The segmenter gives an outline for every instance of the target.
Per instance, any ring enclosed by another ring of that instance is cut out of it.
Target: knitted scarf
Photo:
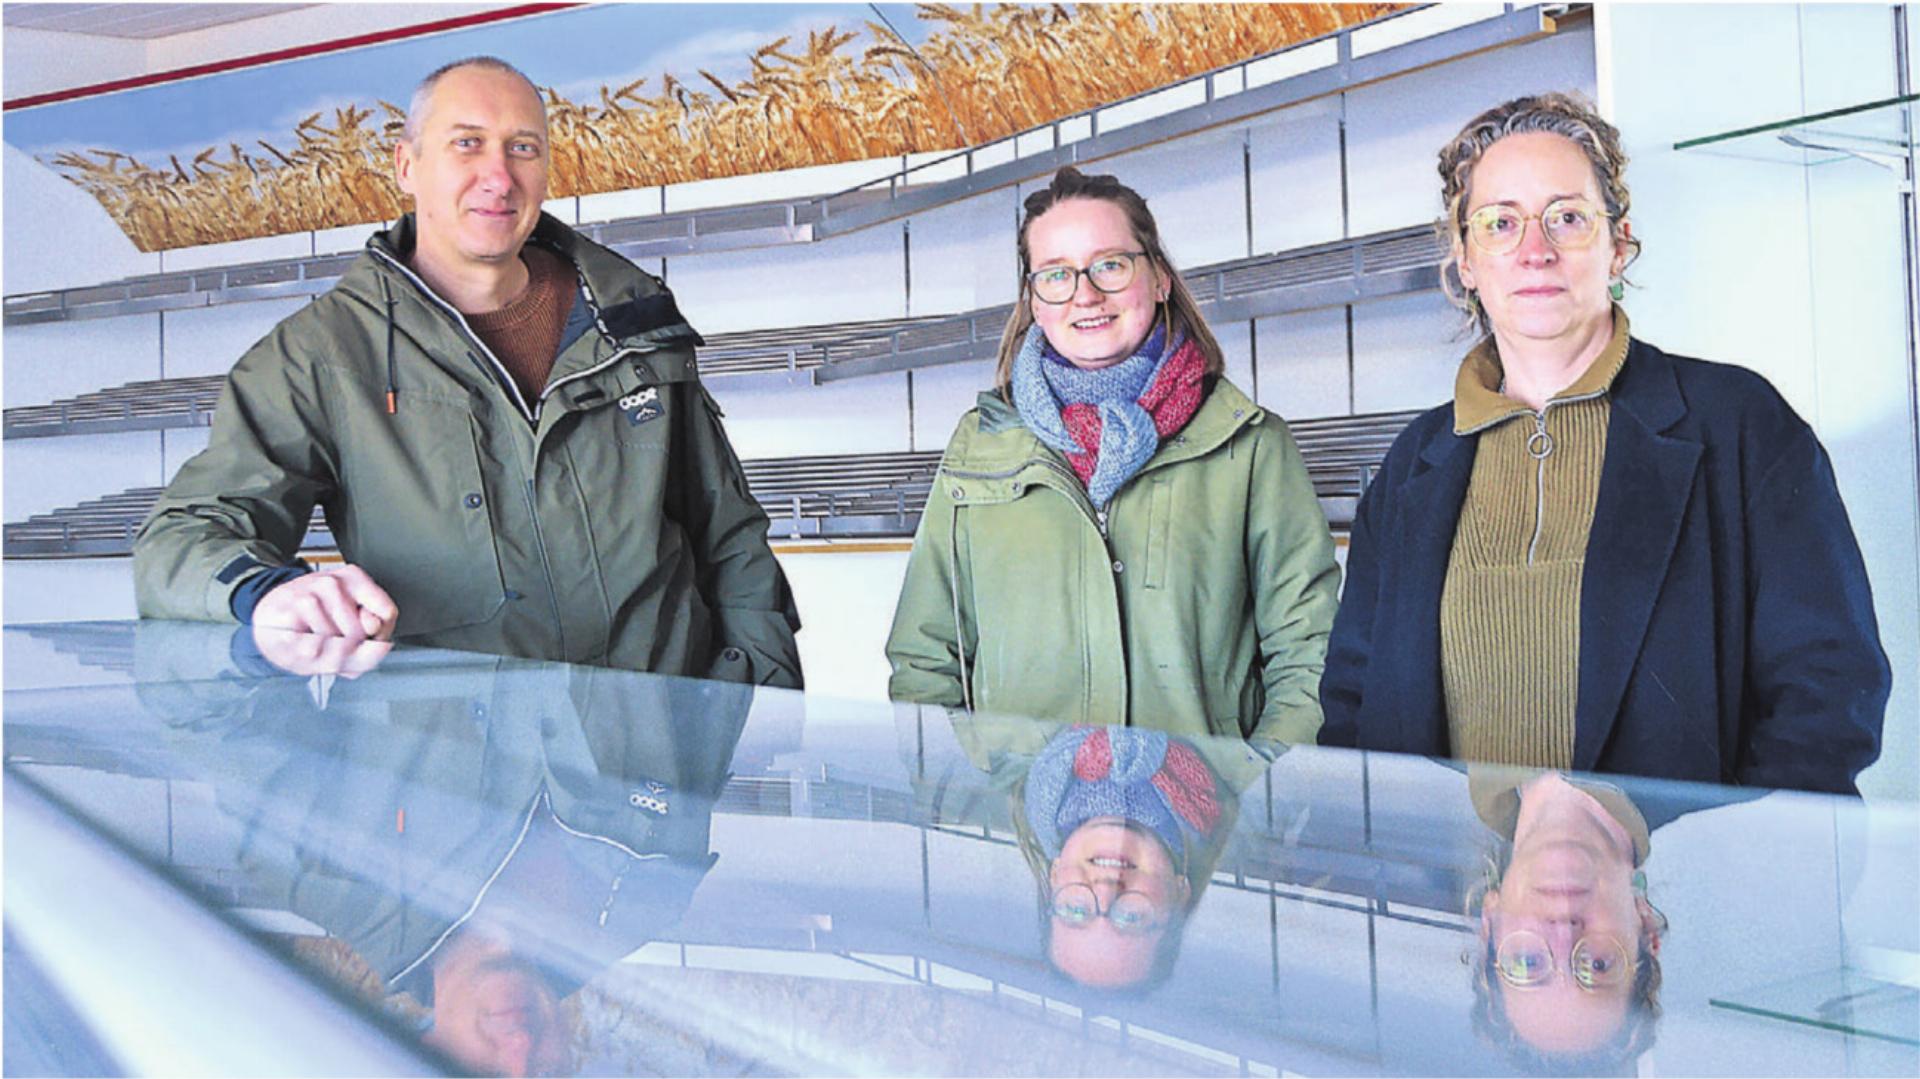
[[[1067,838],[1086,821],[1102,817],[1120,818],[1149,828],[1177,855],[1213,830],[1221,815],[1218,786],[1211,770],[1192,747],[1161,732],[1129,727],[1075,726],[1056,735],[1039,754],[1025,781],[1024,801],[1027,820],[1049,861],[1059,856]]]
[[[1167,331],[1157,327],[1132,357],[1100,370],[1083,370],[1058,356],[1037,324],[1030,328],[1013,366],[1011,381],[1015,408],[1043,443],[1066,456],[1097,509],[1104,509],[1115,493],[1147,463],[1163,440],[1180,430],[1198,409],[1203,395],[1204,357],[1197,345],[1180,334],[1167,348]]]

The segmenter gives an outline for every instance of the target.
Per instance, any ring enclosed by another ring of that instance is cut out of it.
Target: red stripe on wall
[[[581,3],[530,3],[434,21],[172,70],[27,96],[6,101],[3,108],[7,111],[142,87],[421,36],[571,8],[585,6]]]

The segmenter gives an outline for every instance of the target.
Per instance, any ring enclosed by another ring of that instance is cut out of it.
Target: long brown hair
[[[1026,276],[1031,272],[1028,234],[1033,221],[1060,202],[1071,199],[1096,199],[1113,203],[1124,212],[1135,242],[1146,254],[1151,265],[1171,283],[1161,316],[1201,349],[1207,375],[1221,375],[1225,368],[1223,350],[1202,317],[1196,300],[1167,255],[1154,218],[1143,197],[1111,175],[1085,175],[1069,165],[1057,171],[1048,187],[1033,193],[1026,199],[1018,234],[1018,299],[1000,340],[994,384],[1009,401],[1012,368],[1029,328],[1033,325],[1032,300]]]

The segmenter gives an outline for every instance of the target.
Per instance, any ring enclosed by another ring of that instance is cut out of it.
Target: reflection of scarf
[[[1076,726],[1057,734],[1039,754],[1026,779],[1024,797],[1027,820],[1048,859],[1058,857],[1067,837],[1088,820],[1101,817],[1118,817],[1150,828],[1172,852],[1182,851],[1182,834],[1191,840],[1206,835],[1219,821],[1221,810],[1215,776],[1192,747],[1161,732],[1128,727]]]
[[[1100,370],[1083,370],[1058,356],[1037,324],[1030,328],[1011,372],[1014,402],[1024,422],[1046,445],[1064,454],[1085,486],[1096,508],[1102,508],[1149,460],[1162,440],[1179,431],[1197,410],[1203,395],[1204,357],[1194,342],[1178,335],[1169,349],[1166,330],[1156,327],[1132,357]]]

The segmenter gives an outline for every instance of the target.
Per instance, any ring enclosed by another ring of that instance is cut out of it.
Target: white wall
[[[4,42],[4,72],[0,77],[5,99],[10,100],[56,90],[138,76],[148,72],[146,43],[142,41],[8,26],[0,42]]]
[[[4,145],[4,166],[0,168],[0,205],[11,208],[4,216],[4,244],[0,244],[0,285],[7,296],[96,284],[160,270],[160,255],[140,253],[93,197],[13,145]]]
[[[809,695],[840,699],[883,699],[890,670],[883,651],[908,557],[904,551],[829,553],[816,549],[807,553],[787,553],[777,556],[790,582],[804,625],[797,639]]]
[[[9,27],[4,36],[4,98],[11,99],[253,55],[261,53],[460,16],[494,8],[488,4],[341,4],[331,2],[151,40],[110,38],[94,35]]]
[[[1765,375],[1818,433],[1829,452],[1872,581],[1881,632],[1896,678],[1880,762],[1862,777],[1863,790],[1912,797],[1920,787],[1920,600],[1914,434],[1898,195],[1892,173],[1856,159],[1807,167],[1795,162],[1757,160],[1752,151],[1674,151],[1680,141],[1896,95],[1891,11],[1885,5],[1621,6],[1603,8],[1606,81],[1630,159],[1634,223],[1647,249],[1629,275],[1639,286],[1627,299],[1636,334],[1674,351],[1747,366]]]

